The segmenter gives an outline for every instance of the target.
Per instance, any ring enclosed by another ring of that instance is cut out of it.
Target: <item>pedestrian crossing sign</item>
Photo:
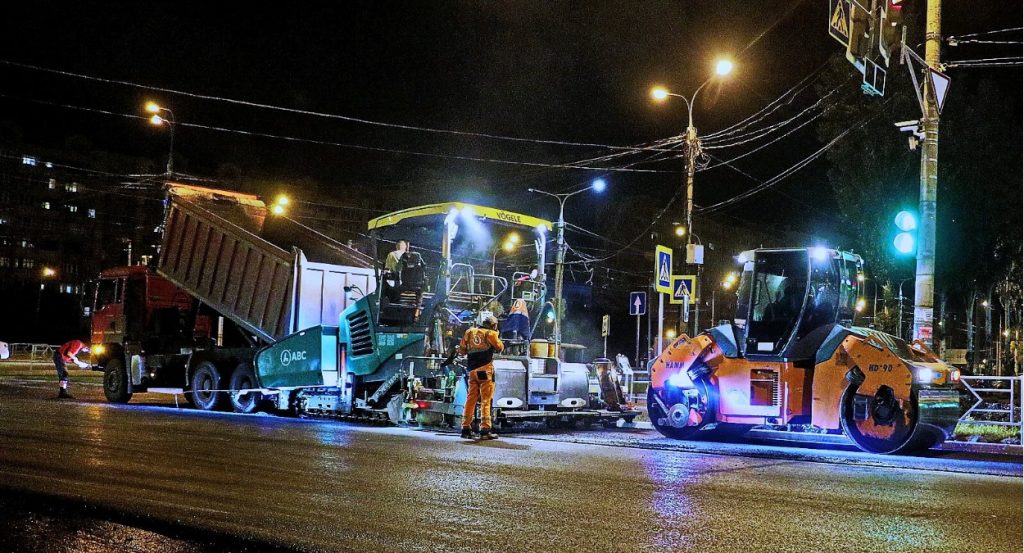
[[[659,245],[656,246],[655,265],[655,290],[660,293],[672,294],[672,289],[671,277],[672,269],[672,261],[673,249]]]
[[[695,275],[674,275],[671,277],[672,287],[672,291],[670,301],[671,304],[682,304],[685,298],[689,297],[689,304],[696,304],[696,298],[694,293],[696,277]]]
[[[850,0],[830,0],[829,15],[829,34],[838,41],[845,47],[848,47],[850,41],[849,20]]]

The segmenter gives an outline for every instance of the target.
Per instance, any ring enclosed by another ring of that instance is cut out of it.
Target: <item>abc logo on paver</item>
[[[291,362],[296,361],[304,361],[306,358],[306,351],[298,351],[284,350],[281,354],[281,359],[280,359],[282,366],[288,366]]]

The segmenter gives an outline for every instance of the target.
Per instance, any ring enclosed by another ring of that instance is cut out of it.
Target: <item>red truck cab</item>
[[[93,365],[102,370],[111,359],[117,359],[125,363],[125,348],[131,343],[144,344],[169,325],[177,327],[180,316],[193,308],[193,300],[188,294],[146,266],[138,265],[112,268],[102,271],[96,287],[91,317],[91,337]]]

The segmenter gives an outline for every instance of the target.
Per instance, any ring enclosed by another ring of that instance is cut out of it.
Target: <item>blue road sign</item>
[[[671,294],[672,290],[671,285],[672,257],[673,253],[672,249],[660,245],[656,246],[655,267],[655,291],[662,293]]]
[[[629,314],[632,316],[641,316],[646,314],[647,293],[643,291],[630,292],[629,307]]]
[[[676,304],[682,304],[688,298],[691,305],[696,303],[696,299],[694,296],[694,292],[696,277],[695,275],[675,275],[671,276],[673,292],[669,303]]]

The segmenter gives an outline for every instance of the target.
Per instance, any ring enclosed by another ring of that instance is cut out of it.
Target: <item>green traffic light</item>
[[[895,225],[902,231],[908,232],[917,229],[917,221],[915,215],[908,211],[905,210],[898,213],[895,218]]]
[[[901,232],[894,239],[893,244],[896,250],[901,254],[909,254],[913,252],[915,248],[915,238],[910,232]]]

